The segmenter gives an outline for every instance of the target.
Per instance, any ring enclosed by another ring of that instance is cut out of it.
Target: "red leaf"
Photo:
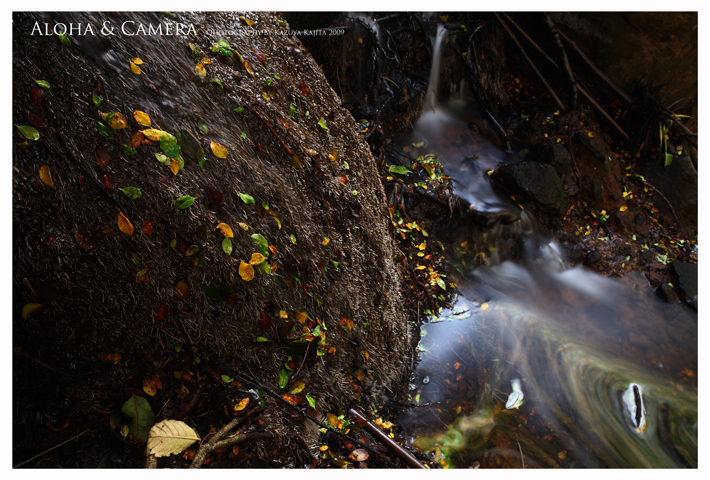
[[[205,189],[213,209],[217,211],[221,209],[222,207],[223,196],[221,192],[212,189],[208,186],[205,186]]]
[[[129,142],[129,146],[134,149],[136,149],[142,144],[145,139],[145,137],[143,133],[139,131],[133,134]]]
[[[89,250],[94,248],[99,245],[96,240],[92,237],[79,234],[80,233],[75,233],[74,236],[77,243],[84,249]]]
[[[150,221],[147,221],[143,222],[141,230],[148,235],[152,235],[153,229],[153,227]]]
[[[157,321],[161,321],[166,318],[168,312],[167,308],[165,304],[162,304],[161,306],[156,309],[155,316],[155,320]]]
[[[36,88],[32,88],[30,93],[31,93],[32,98],[38,109],[39,107],[39,103],[43,98],[42,93]]]
[[[110,154],[108,150],[103,146],[99,145],[95,150],[95,154],[96,160],[99,165],[103,167],[107,165],[110,158]]]
[[[272,326],[271,317],[271,316],[270,316],[266,312],[262,313],[258,323],[259,328],[265,330]]]
[[[42,128],[46,128],[47,126],[44,120],[41,115],[34,114],[30,112],[26,111],[26,115],[29,122],[30,122],[36,126]]]
[[[113,190],[114,188],[110,182],[107,176],[107,175],[104,174],[99,177],[101,182],[104,186],[110,190]]]
[[[265,58],[263,54],[259,52],[256,48],[252,46],[251,48],[253,52],[257,57],[259,61],[263,63],[265,62]]]
[[[299,86],[303,93],[308,97],[309,97],[311,93],[310,89],[305,83],[301,83]]]
[[[80,194],[81,193],[83,193],[85,188],[84,178],[82,175],[78,175],[77,177],[77,181],[79,185]]]

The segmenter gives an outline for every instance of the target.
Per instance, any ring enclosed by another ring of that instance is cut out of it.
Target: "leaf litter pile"
[[[57,22],[45,14],[17,14],[13,26],[13,234],[13,293],[15,342],[14,463],[29,466],[139,466],[153,459],[161,466],[222,465],[226,466],[397,466],[400,462],[348,420],[344,407],[354,404],[392,438],[396,434],[377,409],[409,365],[410,335],[401,287],[408,268],[395,262],[387,204],[374,162],[353,121],[296,39],[275,40],[267,35],[212,38],[202,31],[183,37],[112,37],[109,45],[95,37],[29,37],[34,22]],[[239,17],[239,29],[287,29],[284,21],[271,14],[250,14]],[[178,14],[180,22],[217,26],[231,24],[234,14]],[[119,23],[123,14],[63,14],[64,22]],[[131,14],[131,20],[157,23],[175,14]],[[443,289],[434,274],[429,275],[430,288]],[[303,420],[308,414],[320,423]]]

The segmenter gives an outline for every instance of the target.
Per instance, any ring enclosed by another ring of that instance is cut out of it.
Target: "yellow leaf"
[[[291,388],[288,392],[290,394],[297,394],[303,391],[305,384],[304,382],[296,382]]]
[[[248,231],[249,227],[244,223],[240,222],[238,222],[238,224],[241,229],[245,231]]]
[[[244,61],[244,66],[248,73],[252,76],[254,76],[254,74],[247,61]]]
[[[243,261],[240,261],[239,272],[242,279],[246,281],[251,281],[254,277],[254,270],[252,266],[248,264]]]
[[[279,317],[284,319],[288,318],[288,314],[283,310],[280,310],[278,315]]]
[[[136,121],[138,123],[143,126],[148,127],[152,126],[151,125],[151,121],[149,115],[144,112],[136,110],[133,114]]]
[[[212,63],[211,59],[204,57],[206,58],[202,58],[200,61],[203,65],[207,65],[212,64]]]
[[[141,73],[141,69],[134,62],[130,62],[130,68],[133,73],[140,75]]]
[[[296,319],[300,324],[304,324],[306,321],[308,317],[306,316],[308,315],[303,312],[297,311],[296,314]]]
[[[238,404],[234,406],[233,410],[236,411],[240,411],[245,409],[249,402],[249,397],[245,397],[247,398],[242,399]]]
[[[206,71],[204,66],[202,62],[198,62],[195,68],[196,73],[199,75],[206,76]]]
[[[147,394],[151,396],[155,396],[156,394],[156,382],[151,379],[145,378],[142,385],[143,391]]]
[[[233,238],[233,232],[231,228],[228,224],[224,223],[219,223],[215,228],[215,230],[219,230],[225,237]]]
[[[40,168],[39,172],[40,180],[47,185],[53,188],[54,188],[54,185],[51,176],[50,169],[48,165],[42,165]]]
[[[150,430],[147,442],[146,449],[148,453],[156,457],[162,457],[176,454],[184,452],[193,442],[202,440],[194,430],[182,421],[174,420],[164,420],[152,426]]]
[[[266,257],[265,257],[259,253],[253,253],[251,258],[249,262],[250,265],[258,265],[262,263],[266,260]]]
[[[489,304],[487,303],[483,303],[480,308],[482,309],[480,310],[485,310],[489,308]]]
[[[129,60],[134,64],[139,65],[146,63],[144,62],[139,58],[133,58]]]
[[[330,240],[328,237],[324,237],[324,239],[322,243],[323,246],[325,246],[329,244]]]
[[[227,148],[215,142],[211,142],[210,147],[214,155],[218,158],[223,159],[227,157],[228,153],[228,152]]]
[[[140,131],[144,136],[150,140],[154,141],[158,141],[162,138],[170,136],[169,133],[161,130],[153,129],[145,129]]]
[[[342,429],[342,421],[335,415],[331,413],[327,413],[327,417],[330,424],[335,428],[339,430]]]
[[[121,213],[123,212],[119,212],[117,223],[120,231],[128,235],[133,235],[133,227],[131,223],[126,216]]]
[[[169,166],[169,167],[174,174],[176,176],[180,169],[179,166],[179,162],[175,159],[171,159],[171,163]]]
[[[37,303],[28,303],[23,307],[22,312],[22,319],[26,319],[28,315],[42,307],[42,305]]]
[[[112,112],[111,118],[108,121],[110,127],[115,130],[124,129],[128,127],[127,122],[124,116],[119,112]],[[101,117],[105,120],[109,117],[109,113],[100,113]]]
[[[619,211],[623,212],[627,210],[628,208],[627,206],[623,206],[619,208]]]
[[[272,101],[271,100],[271,99],[267,92],[263,91],[262,93],[262,97],[268,102]]]

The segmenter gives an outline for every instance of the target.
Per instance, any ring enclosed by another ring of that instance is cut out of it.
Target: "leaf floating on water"
[[[26,319],[28,315],[29,315],[35,311],[42,307],[42,304],[34,303],[28,303],[23,307],[22,311],[22,315],[21,313],[23,319]]]
[[[71,47],[72,42],[71,41],[65,33],[62,33],[58,35],[59,40],[62,45],[66,47]]]
[[[131,223],[126,216],[119,211],[117,223],[119,230],[124,233],[128,235],[133,235],[133,227]]]
[[[41,87],[48,89],[52,88],[51,87],[49,82],[44,80],[35,80],[35,83]]]
[[[251,281],[254,277],[254,270],[252,266],[248,264],[243,261],[240,261],[239,274],[243,280],[247,281]]]
[[[260,252],[263,256],[268,257],[269,253],[268,242],[262,234],[254,234],[250,236],[255,243],[256,243],[259,248]]]
[[[171,138],[175,139],[175,137],[169,133],[165,131],[156,129],[146,129],[139,131],[145,135],[144,136],[150,140],[154,141],[158,141],[164,138]]]
[[[195,197],[191,197],[191,196],[186,195],[178,198],[173,202],[175,207],[179,209],[186,209],[190,207],[194,202],[195,201]]]
[[[36,141],[40,139],[40,135],[36,128],[31,126],[25,125],[16,126],[20,132],[26,139]]]
[[[228,255],[232,255],[231,254],[233,250],[233,244],[230,238],[229,237],[225,237],[222,242],[221,246],[223,251]]]
[[[39,176],[41,181],[52,188],[55,188],[52,180],[51,175],[50,169],[48,165],[42,165],[39,170]]]
[[[142,126],[149,127],[151,126],[151,121],[149,115],[144,112],[137,110],[133,113],[135,121],[138,123]]]
[[[250,265],[258,265],[262,263],[266,260],[266,257],[265,257],[259,253],[253,253],[251,258],[249,262]]]
[[[117,130],[124,129],[128,127],[127,121],[125,117],[119,112],[110,112],[108,113],[100,113],[101,117],[107,122],[112,129]]]
[[[293,154],[291,157],[291,162],[292,166],[298,169],[302,169],[303,168],[300,158],[297,154]]]
[[[410,173],[410,171],[407,167],[403,166],[402,166],[393,165],[389,167],[389,171],[392,173],[400,174],[405,175],[409,173]]]
[[[303,93],[308,97],[309,97],[311,93],[310,88],[304,83],[300,83],[299,86]]]
[[[98,121],[98,131],[99,133],[103,138],[110,139],[114,137],[114,133],[113,132],[109,127],[102,123],[103,122]]]
[[[228,156],[228,152],[227,148],[215,142],[211,142],[210,145],[211,150],[215,157],[222,159],[226,158]]]
[[[234,236],[231,228],[228,224],[224,223],[219,223],[215,228],[215,230],[218,230],[226,237],[232,238]]]
[[[190,290],[189,285],[181,281],[180,280],[176,286],[176,294],[179,299],[184,301],[188,299],[190,294]]]
[[[126,401],[122,407],[122,413],[132,419],[128,426],[129,428],[129,433],[133,435],[141,444],[147,440],[149,431],[154,421],[154,416],[149,403],[145,398],[134,395]]]
[[[305,383],[303,382],[298,382],[293,385],[292,386],[288,391],[289,394],[295,395],[302,392],[305,387]]]
[[[156,457],[163,457],[181,453],[195,442],[201,440],[198,434],[190,427],[182,421],[174,420],[163,420],[153,426],[150,430],[146,448],[148,453]]]
[[[239,192],[238,193],[238,194],[242,201],[246,204],[254,204],[255,202],[254,198],[250,195]]]

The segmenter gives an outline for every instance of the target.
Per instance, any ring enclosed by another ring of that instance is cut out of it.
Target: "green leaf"
[[[98,95],[94,94],[92,96],[92,101],[95,106],[98,107],[101,105],[102,101],[100,97]]]
[[[26,318],[29,314],[37,310],[42,307],[42,305],[37,303],[28,303],[23,307],[22,312],[22,319]]]
[[[242,131],[240,134],[240,136],[242,139],[246,139],[247,137],[247,136],[246,132]]]
[[[234,109],[235,114],[236,113],[243,113],[245,110],[244,106],[240,106]]]
[[[270,340],[268,338],[259,336],[261,337],[259,337],[256,338],[256,342],[260,343],[269,342]]]
[[[173,202],[175,207],[179,209],[184,209],[188,208],[194,203],[195,197],[191,197],[191,196],[186,195],[178,198]]]
[[[281,389],[285,389],[288,384],[289,377],[289,373],[284,369],[282,369],[279,373],[278,378],[278,382],[280,390]]]
[[[273,78],[277,80],[281,80],[280,76],[277,74],[273,74]]]
[[[250,236],[255,243],[256,243],[259,248],[260,252],[263,256],[268,258],[269,254],[268,243],[264,236],[261,234],[254,234]]]
[[[198,245],[191,245],[187,250],[185,254],[187,257],[191,256],[200,251],[200,246]]]
[[[206,162],[206,158],[204,150],[201,147],[198,153],[198,164],[200,168],[204,168],[205,162]]]
[[[343,165],[344,169],[348,170],[350,169],[349,165],[347,161],[343,161]]]
[[[295,117],[296,111],[296,110],[295,106],[291,103],[289,107],[289,114],[292,118]]]
[[[170,164],[171,162],[169,158],[163,154],[161,153],[156,153],[158,152],[154,153],[154,154],[157,160],[161,163],[166,164]]]
[[[100,121],[98,121],[98,131],[100,135],[104,138],[109,139],[114,137],[114,133],[113,133],[112,129],[107,126]]]
[[[227,255],[231,255],[231,254],[233,250],[233,245],[231,240],[229,237],[225,237],[222,242],[221,247],[222,245],[222,249]]]
[[[58,37],[62,45],[63,45],[66,47],[70,47],[72,43],[71,41],[65,33],[61,33],[63,34],[59,34]]]
[[[238,194],[242,201],[246,204],[251,204],[255,203],[255,201],[253,197],[247,194],[246,194],[239,192],[238,193]]]
[[[50,84],[48,81],[42,80],[35,80],[35,84],[36,83],[41,87],[48,89],[51,89]]]
[[[331,261],[336,269],[338,268],[339,264],[339,262],[331,259]]]
[[[269,275],[271,272],[271,268],[267,262],[265,261],[259,265],[259,267],[261,272],[265,275]]]
[[[328,128],[326,124],[326,122],[322,117],[317,124],[322,128],[326,130],[328,130]]]
[[[154,422],[154,416],[150,405],[146,399],[135,394],[125,402],[121,409],[122,413],[131,419],[129,425],[129,433],[133,435],[140,443],[145,443],[148,437],[149,431]]]
[[[392,173],[400,174],[405,175],[411,172],[410,171],[407,167],[401,166],[397,166],[393,165],[389,167],[389,171]]]
[[[163,152],[169,157],[175,159],[179,159],[181,147],[179,146],[175,137],[169,137],[165,136],[160,138],[160,146]]]
[[[444,281],[440,278],[437,278],[436,281],[437,285],[444,290],[446,290],[446,286]]]
[[[129,146],[124,144],[123,147],[123,152],[128,156],[136,155],[137,151]]]
[[[314,398],[307,394],[306,397],[306,399],[310,407],[314,409],[316,408],[315,405],[316,405],[315,400]]]
[[[295,235],[291,234],[290,237],[290,241],[291,239],[292,244],[297,244],[297,239]]]
[[[136,275],[135,282],[138,283],[142,282],[146,277],[149,272],[150,268],[142,268]]]
[[[234,378],[224,374],[222,374],[221,377],[224,383],[230,383],[234,382]]]
[[[673,155],[671,154],[667,154],[666,152],[665,157],[665,162],[664,166],[668,166],[672,163],[673,159]]]
[[[205,121],[201,119],[198,119],[198,128],[200,132],[204,135],[206,135],[209,133],[209,129]]]
[[[132,200],[134,200],[141,197],[143,195],[142,194],[141,190],[135,187],[125,187],[127,188],[120,189],[126,196]]]
[[[223,83],[217,78],[212,78],[211,81],[212,83],[216,83],[217,84],[222,88],[224,88],[223,85]]]
[[[25,138],[36,141],[40,138],[39,133],[35,127],[24,125],[20,125],[16,127]]]

